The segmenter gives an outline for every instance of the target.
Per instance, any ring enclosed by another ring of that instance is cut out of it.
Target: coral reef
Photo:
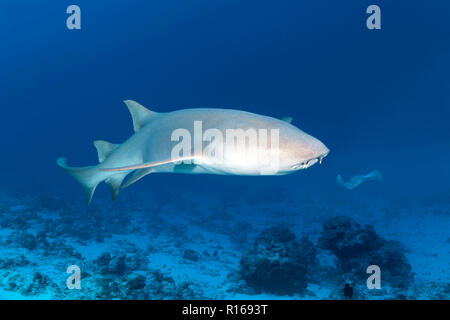
[[[341,274],[352,274],[357,280],[367,279],[368,276],[366,272],[367,267],[371,265],[376,265],[380,267],[382,271],[382,280],[388,282],[394,287],[401,288],[405,288],[413,283],[413,275],[411,271],[411,267],[406,258],[404,248],[399,242],[387,240],[377,235],[372,226],[361,226],[348,217],[340,216],[328,219],[323,224],[323,229],[320,237],[318,241],[318,247],[330,251],[337,259],[337,267]]]
[[[329,204],[316,200],[297,202],[285,196],[286,203],[281,205],[275,200],[240,203],[226,195],[218,202],[207,197],[197,201],[177,196],[163,202],[157,197],[164,196],[164,192],[157,192],[155,197],[142,201],[134,194],[130,205],[119,202],[113,205],[101,203],[87,207],[79,203],[70,203],[48,196],[14,198],[0,193],[0,299],[11,299],[273,299],[290,297],[294,299],[346,299],[343,290],[347,283],[353,288],[352,299],[448,299],[450,295],[449,279],[443,261],[447,261],[449,245],[448,234],[436,232],[436,226],[446,230],[450,227],[448,217],[449,208],[447,200],[422,204],[391,204],[375,206],[373,202],[358,202]],[[366,267],[373,264],[381,266],[381,289],[368,291]],[[67,268],[72,265],[80,266],[81,274],[81,290],[66,287],[68,277]],[[408,244],[409,251],[405,250],[402,243]]]
[[[282,226],[277,226],[262,231],[254,243],[254,248],[244,254],[241,259],[240,264],[240,272],[244,280],[252,287],[258,291],[267,292],[278,294],[288,294],[300,293],[305,290],[307,283],[307,273],[315,261],[315,248],[313,243],[305,238],[297,240],[295,234],[287,228]]]

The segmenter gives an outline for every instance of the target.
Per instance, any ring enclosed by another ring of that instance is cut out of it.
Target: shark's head
[[[280,154],[279,161],[279,174],[286,174],[308,168],[317,163],[322,163],[322,160],[329,154],[330,150],[319,140],[297,128],[291,125],[283,134],[280,134],[280,141],[279,150]]]
[[[316,163],[321,163],[330,151],[322,142],[287,122],[271,118],[268,125],[269,129],[265,131],[267,134],[267,140],[262,140],[260,135],[258,143],[254,148],[249,145],[242,144],[240,149],[233,146],[229,148],[227,142],[224,154],[225,161],[219,161],[213,165],[215,169],[220,168],[220,171],[229,174],[252,175],[283,175],[292,173],[310,167]]]

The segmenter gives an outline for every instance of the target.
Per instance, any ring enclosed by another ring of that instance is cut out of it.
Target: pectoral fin
[[[287,117],[282,117],[281,120],[286,122],[290,124],[292,123],[293,119],[292,117],[286,116]]]

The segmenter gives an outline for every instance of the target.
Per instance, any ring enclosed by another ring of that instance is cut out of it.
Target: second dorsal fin
[[[124,102],[127,106],[131,114],[133,122],[133,127],[135,132],[137,131],[143,126],[152,118],[158,114],[149,110],[138,103],[132,100],[125,100]]]
[[[111,153],[113,151],[120,145],[117,144],[113,144],[109,142],[101,140],[97,140],[93,142],[95,147],[96,147],[98,154],[98,158],[100,163],[104,161]]]

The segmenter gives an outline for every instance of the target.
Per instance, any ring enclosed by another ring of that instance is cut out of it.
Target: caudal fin
[[[78,168],[72,167],[68,167],[66,161],[65,157],[60,157],[56,160],[57,164],[76,180],[82,187],[87,197],[88,205],[91,201],[96,188],[99,183],[109,178],[112,175],[101,171],[97,169],[97,166],[79,167]]]

